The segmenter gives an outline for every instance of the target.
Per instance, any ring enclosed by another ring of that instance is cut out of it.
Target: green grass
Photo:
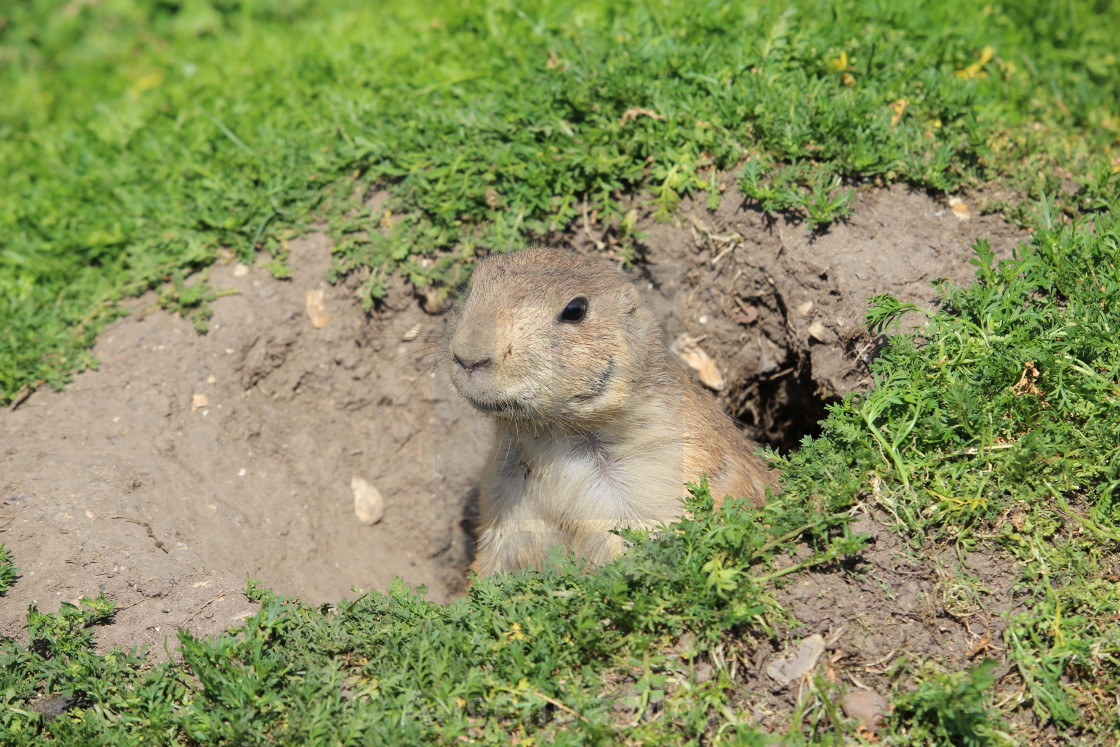
[[[393,267],[420,283],[450,286],[467,271],[475,247],[508,248],[574,218],[614,222],[622,252],[632,240],[618,198],[641,189],[666,217],[685,193],[715,197],[718,170],[739,166],[739,188],[770,210],[788,209],[819,225],[846,214],[852,188],[865,181],[905,181],[943,191],[977,187],[1010,216],[1034,226],[1032,238],[1013,261],[995,264],[982,236],[976,247],[977,283],[943,290],[946,309],[930,311],[922,339],[899,336],[874,365],[875,387],[834,405],[821,435],[781,458],[786,489],[764,509],[713,512],[702,488],[684,520],[595,574],[562,563],[555,569],[478,582],[465,598],[443,607],[400,587],[315,609],[249,586],[263,608],[232,635],[202,641],[181,633],[182,664],[151,667],[136,652],[93,653],[95,627],[112,619],[113,602],[99,597],[48,615],[31,609],[27,641],[0,641],[0,733],[12,744],[456,742],[460,736],[489,743],[705,742],[815,744],[856,743],[855,726],[835,713],[836,686],[818,679],[811,687],[822,708],[790,715],[785,735],[762,735],[741,708],[743,693],[726,665],[701,679],[696,662],[776,636],[786,615],[774,600],[785,579],[858,553],[861,541],[845,529],[850,510],[862,504],[888,517],[916,551],[944,547],[998,554],[1017,562],[1016,603],[1001,641],[1018,712],[994,712],[992,665],[944,673],[933,656],[888,695],[897,708],[879,736],[882,744],[1003,744],[1023,738],[1027,715],[1072,741],[1106,745],[1120,728],[1120,582],[1120,315],[1120,153],[1117,149],[1120,8],[1114,3],[880,5],[872,2],[719,5],[430,4],[424,12],[353,2],[104,2],[94,4],[34,3],[5,6],[0,27],[0,258],[0,399],[11,400],[24,386],[57,385],[90,360],[85,349],[122,295],[158,287],[162,304],[205,325],[209,289],[184,280],[228,248],[247,261],[264,249],[282,277],[286,239],[321,219],[337,243],[334,276],[370,268],[364,298],[376,299]],[[884,296],[873,300],[867,323],[881,330],[915,309]],[[380,184],[391,193],[387,211],[374,216],[355,195]],[[12,559],[0,548],[0,591],[16,579]],[[49,701],[69,707],[52,721],[34,708]]]
[[[946,676],[936,672],[930,672],[913,692],[902,695],[895,703],[895,712],[892,717],[896,724],[905,725],[905,735],[909,744],[914,746],[956,744],[986,745],[991,744],[1013,744],[1014,740],[1006,730],[1008,726],[989,706],[986,690],[996,682],[996,660],[985,660],[970,671],[953,673]]]
[[[0,542],[0,595],[5,594],[10,586],[16,578],[17,573],[19,569],[13,563],[10,552]]]
[[[541,732],[538,738],[551,744],[612,743],[619,727],[619,705],[638,726],[633,734],[665,735],[664,727],[645,722],[652,712],[668,708],[678,725],[669,730],[691,738],[705,734],[711,716],[735,690],[726,673],[709,682],[695,682],[692,659],[722,643],[730,631],[764,637],[781,613],[767,595],[775,580],[797,569],[767,570],[792,537],[842,523],[840,517],[817,517],[807,526],[791,526],[803,516],[771,507],[760,513],[731,502],[717,515],[704,485],[693,502],[696,519],[676,524],[656,543],[631,534],[638,547],[600,573],[589,574],[569,560],[552,570],[478,581],[465,598],[444,606],[422,600],[414,591],[397,586],[385,594],[372,592],[353,601],[313,609],[250,586],[249,593],[263,605],[236,635],[204,641],[180,632],[182,663],[146,671],[132,654],[93,655],[89,649],[89,626],[112,614],[103,598],[65,606],[56,617],[30,612],[29,650],[9,640],[0,655],[0,684],[10,707],[0,718],[15,744],[168,741],[184,738],[198,744],[401,743],[453,742],[460,736],[491,742],[507,741],[511,733]],[[83,705],[46,725],[26,705],[38,690]],[[841,531],[797,567],[823,564],[857,551],[862,542]],[[608,681],[628,684],[626,698],[607,696]],[[682,652],[666,652],[667,644],[691,636]],[[755,729],[741,725],[730,731],[758,737]]]
[[[783,463],[787,482],[799,493],[831,496],[830,512],[859,501],[882,508],[914,542],[952,543],[963,551],[991,544],[1023,563],[1018,595],[1025,609],[1013,617],[1005,642],[1039,719],[1064,725],[1094,723],[1120,729],[1120,717],[1100,694],[1120,692],[1120,636],[1115,621],[1120,609],[1120,587],[1112,567],[1120,556],[1120,320],[1120,212],[1098,215],[1092,231],[1081,221],[1063,224],[1043,201],[1031,244],[1014,260],[995,265],[985,241],[977,242],[978,281],[967,289],[945,288],[946,310],[930,314],[924,342],[898,336],[876,364],[876,388],[832,407],[823,433]],[[867,314],[876,329],[887,325],[909,310],[890,297],[878,297]]]
[[[814,224],[847,214],[851,184],[867,179],[902,180],[944,191],[998,180],[1001,190],[1056,194],[1068,178],[1079,185],[1067,208],[1101,210],[1114,202],[1117,183],[1118,7],[1116,3],[926,4],[896,8],[872,2],[804,2],[784,9],[775,4],[565,4],[549,1],[472,7],[450,2],[426,4],[423,11],[350,0],[328,4],[298,0],[69,3],[44,1],[7,5],[0,28],[0,173],[5,174],[0,226],[0,402],[29,386],[61,385],[72,370],[91,364],[86,348],[114,311],[114,301],[211,262],[224,246],[248,261],[259,248],[273,253],[275,272],[284,274],[285,239],[317,216],[329,222],[338,258],[332,277],[371,267],[364,289],[367,303],[384,292],[386,273],[399,267],[418,284],[455,285],[477,245],[507,249],[587,210],[589,219],[616,222],[625,252],[630,246],[617,198],[643,188],[666,216],[683,194],[713,192],[716,170],[742,165],[740,187],[767,208],[799,211]],[[358,185],[385,185],[392,193],[388,214],[372,215],[352,199]],[[373,229],[382,222],[393,227],[388,238]]]

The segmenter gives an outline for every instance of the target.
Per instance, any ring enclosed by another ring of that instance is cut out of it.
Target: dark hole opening
[[[751,438],[784,454],[796,451],[805,436],[818,437],[822,431],[822,422],[827,416],[827,404],[837,401],[836,397],[823,397],[818,394],[809,361],[791,353],[773,376],[760,375],[738,382],[731,388],[729,401],[745,403],[731,412]]]

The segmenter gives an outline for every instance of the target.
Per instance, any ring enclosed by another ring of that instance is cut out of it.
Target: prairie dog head
[[[563,249],[533,248],[488,258],[476,268],[468,293],[460,302],[452,322],[448,351],[452,382],[461,395],[477,409],[498,419],[569,428],[592,425],[610,418],[623,407],[659,338],[657,324],[641,303],[635,287],[610,265]]]

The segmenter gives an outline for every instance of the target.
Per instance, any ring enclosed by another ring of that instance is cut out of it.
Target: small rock
[[[384,509],[382,496],[379,490],[360,477],[354,476],[351,482],[351,487],[354,494],[354,508],[357,519],[368,526],[378,523],[382,518]]]
[[[245,265],[239,262],[233,267],[233,276],[238,278],[246,276],[249,272],[249,268]]]
[[[809,300],[799,306],[798,309],[799,313],[803,316],[807,316],[813,307],[813,301]]]
[[[805,675],[814,668],[820,656],[825,650],[825,643],[823,637],[817,633],[802,640],[796,650],[781,658],[777,658],[769,663],[766,668],[767,675],[781,686],[785,686]]]
[[[206,394],[201,393],[197,393],[193,395],[191,403],[191,411],[194,412],[209,405],[209,400]]]
[[[961,221],[968,221],[972,217],[968,204],[958,197],[950,197],[948,201],[954,215]]]
[[[704,683],[710,681],[714,675],[714,668],[712,664],[706,661],[701,661],[696,664],[694,671],[697,684],[698,683]]]
[[[871,690],[855,690],[847,694],[840,702],[841,708],[848,717],[857,719],[861,722],[861,726],[869,731],[874,732],[878,729],[887,710],[886,700],[876,692]]]
[[[325,291],[322,289],[313,289],[306,292],[306,312],[313,326],[317,329],[323,328],[330,321],[330,314],[326,309],[324,304],[325,300]]]
[[[808,333],[811,338],[821,342],[826,342],[825,336],[826,334],[826,330],[823,324],[820,320],[816,320],[808,329]]]
[[[695,647],[696,643],[696,635],[690,631],[685,631],[678,640],[673,650],[677,654],[690,659],[696,655]]]

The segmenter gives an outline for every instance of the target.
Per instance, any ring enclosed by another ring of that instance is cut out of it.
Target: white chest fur
[[[478,556],[480,573],[501,569],[510,570],[535,563],[553,546],[561,546],[594,563],[606,562],[620,551],[622,542],[609,531],[620,527],[647,528],[670,521],[680,515],[680,497],[684,483],[682,442],[675,438],[612,439],[609,434],[540,437],[502,430],[499,434],[490,468],[483,481],[483,523]]]

